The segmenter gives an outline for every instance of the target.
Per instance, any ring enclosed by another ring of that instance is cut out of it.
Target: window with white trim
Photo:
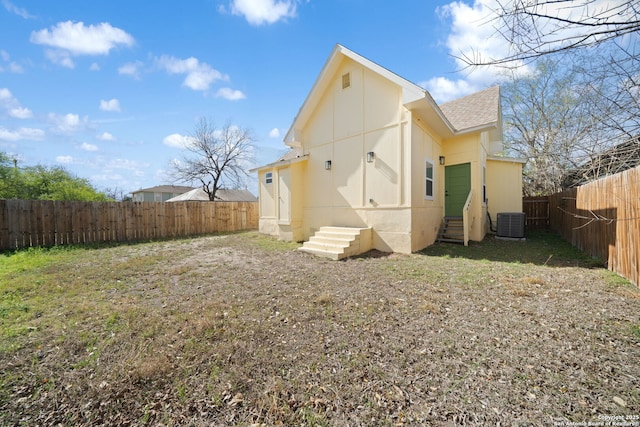
[[[271,184],[272,182],[272,172],[267,172],[265,175],[265,183],[267,184]]]
[[[425,199],[430,199],[430,200],[434,198],[434,166],[433,162],[429,160],[425,160]]]

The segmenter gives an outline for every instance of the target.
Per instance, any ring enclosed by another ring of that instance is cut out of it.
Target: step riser
[[[330,244],[312,242],[308,241],[310,242],[305,242],[303,245],[304,248],[309,248],[319,250],[324,250],[332,252],[344,252],[345,250],[348,246],[341,246]]]
[[[436,241],[441,242],[460,243],[464,243],[464,227],[462,218],[456,217],[446,217],[439,231]]]
[[[352,228],[342,227],[326,226],[322,226],[324,227],[320,227],[319,231],[322,232],[331,232],[343,234],[354,235],[360,235],[361,231],[365,230],[369,230],[366,228]]]
[[[298,248],[298,251],[309,253],[313,255],[314,255],[327,258],[334,260],[338,260],[344,258],[344,255],[337,253],[330,252],[322,250],[312,249],[314,248],[300,247],[302,248]]]
[[[351,241],[355,239],[359,239],[359,235],[360,234],[356,235],[341,233],[335,233],[331,232],[319,231],[313,236],[318,237],[320,237],[330,239],[339,239],[344,240]]]
[[[313,243],[319,244],[330,245],[341,247],[347,247],[351,245],[352,241],[344,239],[331,238],[320,236],[311,236],[308,242]]]

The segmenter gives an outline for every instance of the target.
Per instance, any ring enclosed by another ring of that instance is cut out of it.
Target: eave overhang
[[[309,155],[305,154],[298,157],[290,159],[284,160],[280,160],[261,166],[254,168],[249,170],[250,173],[286,166],[297,163],[308,161]]]

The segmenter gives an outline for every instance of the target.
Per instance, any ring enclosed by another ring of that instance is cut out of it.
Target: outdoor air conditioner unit
[[[524,238],[525,222],[525,213],[521,212],[508,212],[506,213],[497,213],[497,237],[519,238]]]

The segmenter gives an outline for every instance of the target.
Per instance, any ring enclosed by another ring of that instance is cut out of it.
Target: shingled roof
[[[144,192],[169,193],[173,193],[180,194],[194,189],[194,187],[188,186],[161,185],[137,190],[132,192],[132,194]]]
[[[457,132],[458,131],[475,128],[484,126],[498,122],[500,95],[499,86],[495,86],[440,105],[439,106],[442,112]]]

